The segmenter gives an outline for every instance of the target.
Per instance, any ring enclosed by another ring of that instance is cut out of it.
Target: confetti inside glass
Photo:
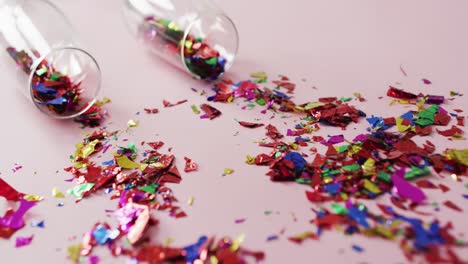
[[[238,50],[238,32],[232,20],[212,2],[208,0],[187,1],[181,0],[124,0],[124,17],[131,32],[156,54],[189,73],[198,79],[215,80],[232,66]]]
[[[86,112],[95,102],[100,89],[101,73],[98,65],[94,58],[87,52],[77,47],[76,35],[71,25],[65,15],[51,3],[45,0],[29,1],[7,1],[0,8],[0,47],[4,55],[0,57],[0,64],[3,78],[14,78],[21,82],[22,92],[35,104],[38,109],[49,116],[60,119],[74,118]]]

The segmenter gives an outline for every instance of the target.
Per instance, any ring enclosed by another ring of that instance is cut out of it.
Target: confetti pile
[[[32,77],[32,89],[31,94],[35,103],[43,107],[43,109],[54,116],[67,116],[77,114],[88,106],[82,103],[80,97],[82,91],[80,83],[75,83],[67,76],[55,70],[55,68],[44,60],[40,64],[37,68]],[[18,51],[10,46],[7,51],[17,64],[25,73],[29,75],[32,67],[33,59],[24,51]],[[36,53],[33,55],[37,58],[40,58],[40,54]]]
[[[166,20],[150,16],[145,19],[144,24],[147,27],[144,33],[146,38],[153,42],[156,37],[158,40],[162,40],[168,45],[167,48],[168,52],[174,53],[173,58],[179,58],[183,51],[184,61],[186,66],[190,72],[201,79],[210,80],[215,80],[224,72],[227,61],[218,51],[213,48],[201,38],[189,34],[184,38],[184,31],[179,28],[174,21]]]
[[[177,205],[177,200],[167,183],[180,183],[182,179],[174,161],[174,155],[158,152],[164,146],[164,142],[142,142],[141,146],[145,145],[150,147],[142,153],[143,158],[140,162],[136,161],[138,154],[135,144],[129,143],[124,147],[118,147],[111,160],[102,162],[102,166],[97,166],[96,155],[106,153],[112,146],[110,141],[118,139],[119,132],[110,132],[100,129],[87,136],[84,140],[76,145],[76,152],[71,158],[74,165],[65,169],[73,175],[77,184],[74,188],[66,191],[77,198],[77,202],[100,190],[111,194],[111,199],[118,199],[118,207],[113,213],[119,225],[116,229],[105,223],[98,223],[84,236],[81,244],[69,247],[69,258],[77,262],[80,257],[96,258],[91,255],[95,247],[107,245],[114,256],[124,255],[140,261],[145,261],[149,263],[181,263],[191,263],[208,260],[214,263],[243,263],[245,258],[252,258],[260,260],[264,257],[262,252],[252,252],[240,247],[243,238],[233,240],[226,237],[216,242],[214,238],[201,237],[197,243],[181,248],[175,248],[149,243],[149,238],[146,234],[150,227],[159,223],[153,216],[153,211],[168,211],[171,217],[177,218],[186,217],[185,212]],[[197,171],[198,165],[189,158],[185,158],[186,163],[184,172]]]
[[[82,93],[81,82],[75,83],[67,76],[59,72],[45,60],[42,60],[32,76],[31,91],[31,95],[36,105],[44,112],[53,116],[64,117],[73,116],[81,112],[88,107],[88,102],[83,102]],[[81,115],[75,118],[75,121],[85,126],[95,127],[100,125],[107,113],[101,106],[110,101],[107,99],[100,102],[94,103],[88,110]],[[8,47],[7,51],[24,73],[30,75],[33,63],[33,58],[25,51],[18,51],[12,47]],[[38,59],[40,56],[39,52],[33,51],[33,56]]]

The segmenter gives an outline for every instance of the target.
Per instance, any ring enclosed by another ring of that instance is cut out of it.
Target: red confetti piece
[[[437,189],[437,186],[430,181],[428,180],[418,180],[420,181],[416,182],[416,185],[421,188],[432,189]]]
[[[395,88],[391,86],[390,86],[387,92],[387,96],[399,99],[409,100],[410,99],[416,99],[417,97],[417,95],[407,92],[404,91],[400,89]]]
[[[173,107],[187,102],[189,100],[182,100],[175,103],[172,103],[166,100],[163,100],[163,106],[167,108],[169,107]]]
[[[192,160],[190,158],[184,157],[186,164],[185,162],[185,166],[184,171],[187,172],[192,172],[198,170],[198,164],[196,163]]]
[[[280,133],[276,127],[270,124],[265,127],[267,131],[265,135],[274,140],[283,138],[284,136]]]
[[[458,206],[454,203],[452,201],[446,200],[443,204],[447,207],[448,207],[454,210],[459,212],[463,212],[463,210]]]
[[[159,113],[159,109],[157,108],[144,108],[144,111],[148,114],[155,114]]]
[[[449,187],[441,183],[439,183],[438,187],[443,191],[441,192],[445,193],[449,191],[450,189]]]
[[[218,117],[222,114],[219,110],[207,104],[204,104],[200,106],[201,110],[206,114],[201,115],[200,118],[205,119],[205,118],[209,118],[211,120]]]
[[[446,130],[442,130],[436,129],[439,134],[446,137],[450,137],[455,135],[458,134],[462,134],[463,132],[464,131],[455,126],[452,126],[450,129]]]
[[[24,194],[22,193],[17,191],[1,178],[0,179],[0,195],[9,201],[20,201],[18,200],[26,194]]]
[[[240,121],[238,122],[241,126],[249,128],[256,128],[264,126],[264,124],[260,123],[254,123],[248,122]]]

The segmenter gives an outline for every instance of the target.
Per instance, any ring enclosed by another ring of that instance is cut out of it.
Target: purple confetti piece
[[[236,219],[235,222],[236,224],[240,224],[245,222],[247,220],[244,218],[240,219]]]
[[[16,240],[15,247],[17,247],[17,248],[29,245],[32,241],[34,236],[32,235],[29,237],[17,237]]]
[[[463,194],[463,196],[462,194],[463,198],[468,199],[468,194]]]
[[[15,173],[21,169],[24,168],[20,165],[16,166],[12,169],[13,174],[14,173]]]
[[[426,196],[422,190],[412,185],[404,179],[405,170],[404,169],[400,169],[395,172],[396,173],[391,176],[391,179],[398,194],[400,196],[404,198],[409,199],[415,203],[419,203],[425,200]]]
[[[98,264],[100,260],[98,256],[89,256],[88,261],[89,264]]]
[[[332,145],[344,142],[344,136],[342,135],[333,135],[335,136],[331,136],[328,140],[329,141],[325,141],[325,140],[320,143],[326,146]]]
[[[271,235],[267,237],[267,242],[269,242],[274,241],[279,239],[280,238],[276,235]]]
[[[364,134],[361,134],[357,136],[353,139],[353,142],[357,142],[359,141],[363,142],[363,141],[367,140],[368,136]]]
[[[423,83],[427,85],[432,84],[432,82],[430,80],[426,79],[422,79]]]
[[[427,104],[434,104],[439,105],[443,103],[445,99],[444,96],[430,95],[428,95],[428,97],[426,101]]]
[[[27,211],[31,208],[36,205],[36,202],[32,202],[25,200],[21,197],[20,204],[20,205],[16,212],[8,216],[4,217],[0,217],[0,226],[12,228],[10,229],[19,229],[24,226],[24,222],[23,218]]]

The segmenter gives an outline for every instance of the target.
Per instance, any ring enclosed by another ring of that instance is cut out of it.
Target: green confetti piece
[[[335,214],[344,215],[348,214],[348,211],[343,205],[339,204],[333,204],[332,202],[331,207],[332,209]]]
[[[345,146],[339,146],[337,152],[340,153],[346,152],[348,149],[348,145],[343,145]]]
[[[344,98],[346,97],[342,97],[341,99],[340,97],[340,101],[344,102],[348,102],[352,100],[352,98],[350,97]]]
[[[429,174],[430,172],[429,168],[427,166],[422,169],[419,168],[415,166],[412,166],[411,169],[411,171],[407,171],[405,174],[405,179],[410,180],[417,178],[417,177]]]
[[[378,171],[377,177],[378,179],[388,182],[390,182],[390,175],[387,173],[380,171],[379,173]]]
[[[262,98],[260,98],[256,100],[256,103],[262,106],[266,105],[266,101]]]
[[[136,154],[137,152],[135,144],[133,142],[129,142],[131,143],[128,143],[127,148],[131,149],[133,154]]]
[[[468,189],[468,183],[463,185],[465,186],[464,187],[467,189]]]
[[[268,215],[267,216],[272,214],[272,211],[270,210],[266,210],[265,212],[264,210],[264,215]]]
[[[153,183],[149,185],[148,185],[138,188],[140,190],[148,193],[153,194],[155,193],[158,187],[158,185],[154,183]]]
[[[205,59],[206,64],[214,66],[214,64],[215,66],[217,62],[217,58],[216,57],[212,57],[210,58],[206,60]]]
[[[300,178],[295,180],[297,181],[295,182],[302,184],[310,184],[311,182],[311,180],[309,179]]]
[[[42,67],[36,71],[36,75],[41,76],[47,72],[47,68],[43,67]]]
[[[197,107],[196,105],[192,105],[191,108],[194,114],[199,115],[200,113],[200,112]]]
[[[360,169],[360,165],[358,164],[354,164],[350,165],[344,166],[341,168],[346,171],[358,171]]]
[[[60,75],[55,73],[51,75],[50,78],[51,81],[55,81],[58,80],[59,76],[60,78]]]
[[[71,189],[67,190],[67,193],[74,196],[78,199],[81,199],[84,192],[86,192],[92,189],[95,184],[93,183],[83,183],[85,184],[78,185]]]

